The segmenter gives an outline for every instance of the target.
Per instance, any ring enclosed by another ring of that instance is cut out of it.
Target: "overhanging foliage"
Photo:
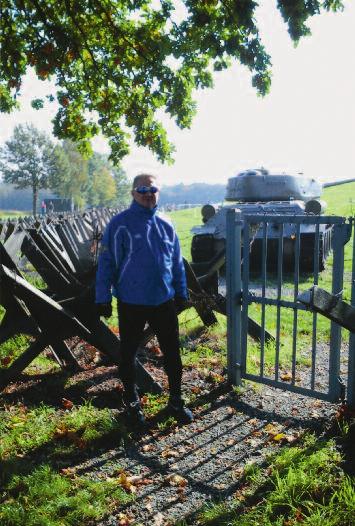
[[[212,71],[226,69],[234,58],[251,70],[253,84],[261,96],[268,92],[270,85],[270,59],[261,42],[255,19],[256,1],[250,0],[0,0],[0,34],[1,50],[0,73],[0,111],[9,112],[17,106],[16,96],[21,92],[21,81],[29,66],[33,67],[38,77],[43,80],[55,77],[57,92],[49,96],[49,100],[58,100],[60,107],[53,122],[55,135],[62,139],[70,139],[80,144],[82,151],[90,149],[89,140],[101,130],[109,140],[112,152],[112,159],[116,162],[129,152],[128,132],[132,133],[138,145],[149,147],[161,161],[171,161],[173,148],[162,125],[157,118],[157,110],[165,110],[181,128],[189,127],[195,112],[193,89],[212,87]],[[323,10],[336,10],[342,7],[340,0],[278,0],[277,4],[288,27],[292,39],[296,41],[302,36],[308,34],[307,19]],[[45,101],[34,98],[31,105],[40,109]]]

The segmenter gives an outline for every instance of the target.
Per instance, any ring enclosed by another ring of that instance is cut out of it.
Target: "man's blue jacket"
[[[178,239],[174,228],[167,218],[163,218],[157,214],[157,207],[151,209],[144,207],[133,201],[130,207],[112,218],[104,233],[100,251],[96,281],[96,303],[111,303],[112,294],[125,303],[144,305],[158,305],[167,301],[176,296],[188,299],[185,272]]]

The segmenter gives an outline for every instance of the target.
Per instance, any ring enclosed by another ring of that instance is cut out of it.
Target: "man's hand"
[[[189,303],[187,299],[184,298],[179,296],[175,296],[174,299],[175,306],[177,311],[180,312],[181,312],[187,308],[188,308]]]
[[[106,318],[107,318],[111,317],[112,313],[112,307],[111,303],[99,303],[97,304],[96,305],[96,310],[99,317],[102,316]]]

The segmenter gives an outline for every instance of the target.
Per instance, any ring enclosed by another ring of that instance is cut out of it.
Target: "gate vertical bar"
[[[263,223],[262,250],[262,299],[265,300],[266,294],[266,286],[267,264],[267,233],[268,223],[264,221]],[[262,303],[261,308],[261,334],[260,347],[261,351],[260,356],[260,376],[263,377],[264,375],[265,359],[265,325],[266,311],[266,307],[264,303]]]
[[[348,371],[347,402],[350,407],[355,408],[355,333],[350,333],[349,342],[349,352]],[[352,272],[352,281],[351,304],[355,308],[355,221],[354,223],[355,218],[352,218],[352,223],[353,234],[352,238],[353,242]]]
[[[247,218],[244,221],[243,230],[242,253],[242,297],[241,326],[241,338],[242,356],[241,367],[244,373],[247,369],[247,356],[248,334],[248,319],[249,297],[249,275],[250,267],[249,269],[250,261],[250,224]]]
[[[227,226],[226,247],[226,293],[227,299],[226,303],[227,311],[227,363],[228,379],[230,383],[238,386],[242,384],[241,373],[242,352],[241,349],[241,296],[242,292],[241,285],[241,213],[231,209],[227,211],[226,228]]]
[[[293,325],[292,348],[292,385],[295,385],[296,369],[297,340],[298,318],[298,310],[296,306],[297,299],[299,291],[299,282],[300,274],[299,270],[300,254],[300,222],[296,226],[296,230],[294,260],[294,297],[293,297],[295,306],[293,309]]]
[[[312,318],[312,334],[311,369],[311,389],[313,390],[315,387],[316,355],[317,347],[317,322],[318,320],[316,311],[314,312]],[[319,279],[319,249],[320,245],[319,241],[320,233],[320,226],[318,223],[316,226],[314,246],[313,263],[313,279],[314,285],[318,285]]]
[[[283,274],[283,237],[284,227],[283,223],[280,223],[279,226],[278,245],[277,266],[277,302],[276,325],[276,334],[275,357],[275,381],[279,380],[279,373],[280,351],[280,342],[281,320],[281,310],[280,303],[282,294]]]
[[[341,391],[341,386],[339,381],[340,367],[341,328],[338,324],[332,321],[331,323],[330,344],[329,369],[329,392],[330,400],[335,402],[339,400]],[[335,296],[341,294],[343,286],[344,258],[344,229],[348,225],[340,224],[335,224],[332,238],[333,240],[333,261],[332,284],[332,292]]]

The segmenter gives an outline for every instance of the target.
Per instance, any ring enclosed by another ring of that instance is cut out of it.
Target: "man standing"
[[[159,216],[157,209],[159,190],[155,176],[148,174],[140,174],[134,178],[132,189],[133,202],[129,208],[112,218],[104,233],[98,263],[96,282],[96,301],[99,314],[107,317],[111,316],[111,290],[118,300],[119,326],[121,345],[119,372],[124,388],[124,400],[128,416],[132,422],[144,424],[144,418],[136,386],[135,357],[142,336],[147,321],[157,337],[164,356],[164,367],[168,377],[170,394],[168,406],[168,412],[183,424],[194,420],[191,411],[185,407],[181,394],[182,364],[180,354],[179,333],[177,309],[182,306],[188,297],[185,272],[178,239],[173,226],[168,220]]]

